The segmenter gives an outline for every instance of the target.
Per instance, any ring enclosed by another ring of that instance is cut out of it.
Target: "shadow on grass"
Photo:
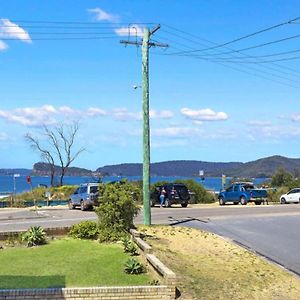
[[[1,275],[0,278],[0,289],[14,289],[37,288],[64,288],[65,286],[65,276],[56,275],[50,276],[33,276],[11,275]]]

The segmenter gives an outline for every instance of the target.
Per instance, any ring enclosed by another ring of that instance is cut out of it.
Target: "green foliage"
[[[133,241],[127,236],[123,238],[122,241],[124,249],[124,252],[129,253],[133,256],[133,255],[137,255],[137,248]]]
[[[271,185],[274,187],[289,186],[293,180],[293,178],[292,174],[286,171],[282,168],[281,168],[277,170],[277,171],[272,177]]]
[[[280,197],[281,195],[286,193],[289,190],[288,187],[279,187],[279,188],[271,190],[268,191],[268,198],[267,196],[268,202],[279,203],[280,199]]]
[[[45,195],[45,191],[49,191],[51,195],[51,200],[68,200],[71,194],[76,190],[77,186],[72,185],[68,186],[64,186],[47,188],[41,187],[34,188],[32,191],[21,193],[16,195],[14,202],[14,206],[19,207],[23,207],[25,206],[24,202],[26,201],[41,200],[46,200]]]
[[[144,272],[145,270],[143,265],[135,259],[133,258],[129,258],[125,264],[125,269],[124,269],[126,273],[131,274],[140,274]]]
[[[95,239],[98,237],[99,231],[97,223],[93,221],[90,221],[86,220],[88,221],[83,221],[77,224],[72,225],[69,232],[69,236],[80,239]]]
[[[189,191],[193,193],[191,196],[192,196],[191,202],[196,203],[212,203],[216,201],[214,194],[209,192],[199,183],[191,179],[187,179],[189,180],[176,180],[175,183],[182,183],[186,185],[189,190]]]
[[[27,247],[30,247],[45,244],[46,242],[46,234],[44,230],[39,226],[33,226],[23,234],[21,238],[23,242],[25,242],[27,243]]]
[[[139,196],[138,194],[139,192],[132,184],[128,183],[116,183],[112,184],[107,184],[101,187],[102,196],[99,200],[99,206],[95,210],[98,216],[99,220],[99,238],[100,242],[107,241],[114,241],[119,240],[126,235],[129,229],[134,227],[133,222],[133,218],[138,214],[138,208],[135,202],[136,202]]]

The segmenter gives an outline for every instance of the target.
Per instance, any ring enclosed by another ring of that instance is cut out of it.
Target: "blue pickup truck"
[[[265,189],[256,188],[253,184],[252,182],[238,182],[231,185],[227,188],[219,193],[218,197],[219,203],[220,205],[224,205],[228,202],[232,202],[235,204],[240,204],[245,205],[249,202],[253,202],[257,205],[260,205],[261,203],[266,201],[267,197],[267,190]]]

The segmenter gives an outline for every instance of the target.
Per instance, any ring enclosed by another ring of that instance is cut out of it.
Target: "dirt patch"
[[[176,273],[179,278],[179,288],[181,292],[180,299],[228,299],[287,300],[298,300],[300,296],[300,280],[279,267],[272,264],[254,255],[254,254],[215,235],[207,232],[189,228],[177,227],[155,226],[148,228],[142,226],[138,229],[146,235],[146,240],[154,249],[157,256],[169,267]]]

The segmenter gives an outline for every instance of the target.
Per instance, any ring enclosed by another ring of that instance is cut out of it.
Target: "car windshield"
[[[245,190],[250,190],[255,189],[255,186],[250,184],[246,185],[243,186]]]
[[[90,189],[90,193],[97,193],[98,191],[98,186],[91,186]]]

